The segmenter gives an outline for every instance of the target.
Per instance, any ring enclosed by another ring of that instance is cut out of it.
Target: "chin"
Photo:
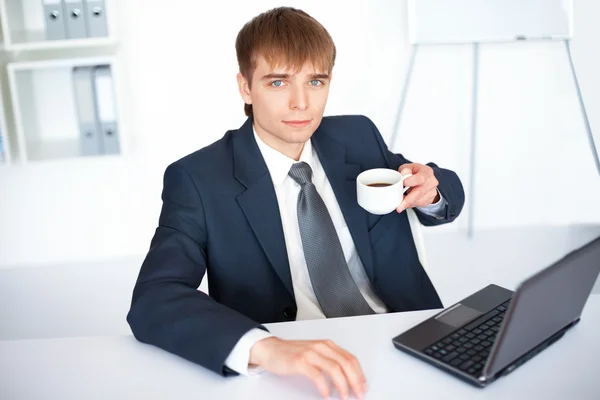
[[[291,132],[290,131],[290,136],[294,142],[299,143],[304,143],[310,139],[314,133],[314,130],[311,125],[308,126],[300,130],[295,130]]]

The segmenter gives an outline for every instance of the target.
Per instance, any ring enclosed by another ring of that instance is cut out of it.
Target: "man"
[[[160,221],[135,287],[128,321],[137,340],[158,346],[223,375],[246,374],[258,368],[281,374],[303,374],[312,380],[325,398],[331,393],[324,375],[328,375],[343,399],[352,392],[361,398],[366,388],[366,381],[356,358],[330,341],[287,341],[271,336],[260,323],[438,308],[443,306],[419,260],[404,209],[414,206],[422,225],[448,224],[458,216],[465,200],[462,186],[456,174],[435,165],[412,164],[401,155],[390,153],[376,127],[364,116],[323,117],[335,58],[335,45],[326,30],[305,12],[290,8],[278,8],[257,16],[240,30],[236,43],[239,66],[238,83],[248,119],[240,129],[227,132],[222,139],[170,165],[165,172]],[[371,215],[359,207],[356,200],[356,176],[370,168],[390,168],[414,174],[404,182],[412,188],[394,213],[382,216]],[[207,272],[210,297],[196,289]]]

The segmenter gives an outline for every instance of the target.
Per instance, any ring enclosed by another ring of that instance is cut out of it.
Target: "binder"
[[[108,32],[106,10],[106,4],[105,0],[84,0],[86,13],[86,19],[89,37],[108,37]]]
[[[75,101],[77,109],[79,129],[80,133],[80,147],[81,155],[85,156],[102,154],[102,140],[96,116],[95,98],[93,76],[93,67],[74,67],[72,71]]]
[[[62,40],[67,38],[63,6],[61,0],[43,0],[45,27],[45,36],[47,40]]]
[[[67,37],[70,39],[78,39],[87,37],[86,20],[86,16],[85,16],[83,0],[64,0],[65,19],[66,25]]]
[[[100,129],[104,152],[104,154],[120,154],[119,129],[117,119],[116,105],[114,93],[113,79],[110,66],[106,65],[96,66],[94,73],[96,104],[96,113]]]

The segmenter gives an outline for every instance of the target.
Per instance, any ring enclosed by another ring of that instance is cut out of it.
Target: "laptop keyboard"
[[[489,355],[489,352],[499,330],[510,300],[487,313],[430,346],[423,351],[426,354],[461,370],[466,373],[475,377],[479,377]]]

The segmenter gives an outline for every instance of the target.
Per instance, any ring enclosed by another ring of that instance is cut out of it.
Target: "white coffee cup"
[[[372,214],[381,215],[387,214],[393,211],[399,206],[403,199],[404,193],[410,188],[403,185],[403,181],[412,174],[403,175],[399,172],[392,169],[378,168],[364,171],[357,178],[357,200],[359,205],[364,209]],[[384,186],[368,186],[375,184],[384,184]]]

